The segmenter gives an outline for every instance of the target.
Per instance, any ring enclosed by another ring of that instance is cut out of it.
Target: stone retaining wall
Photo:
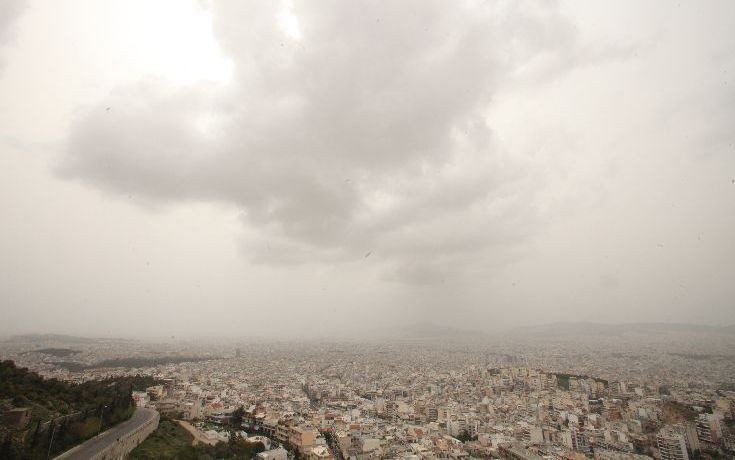
[[[118,438],[88,460],[121,460],[151,434],[158,426],[161,415],[156,412],[154,416],[145,423],[134,430]],[[55,459],[72,460],[76,458],[73,448]]]

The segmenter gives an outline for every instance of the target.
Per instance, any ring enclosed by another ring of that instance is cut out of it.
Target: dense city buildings
[[[179,420],[203,443],[227,442],[234,433],[264,448],[257,459],[305,458],[309,459],[438,458],[579,459],[583,458],[614,459],[656,458],[678,460],[734,455],[733,411],[735,366],[732,334],[679,333],[679,338],[662,346],[659,339],[671,331],[631,332],[622,335],[586,334],[579,324],[575,338],[566,331],[551,335],[545,330],[531,330],[531,337],[493,339],[463,338],[414,338],[377,343],[347,342],[317,342],[293,344],[285,342],[221,343],[170,342],[166,343],[104,342],[65,344],[75,353],[62,358],[38,351],[59,343],[5,342],[0,350],[4,359],[14,359],[49,376],[75,381],[141,373],[155,378],[158,384],[132,394],[136,404],[154,408],[165,416]],[[135,367],[96,367],[93,362],[106,362],[123,356],[139,358],[143,364],[156,357],[158,364]],[[79,368],[69,364],[73,358],[87,367]],[[194,357],[192,361],[179,361],[180,356]]]
[[[657,444],[662,460],[689,460],[684,436],[681,434],[669,429],[665,429],[660,431],[657,437]]]

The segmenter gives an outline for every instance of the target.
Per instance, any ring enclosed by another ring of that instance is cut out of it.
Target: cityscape
[[[735,0],[0,0],[0,460],[735,460]]]
[[[403,336],[380,342],[358,341],[227,341],[213,342],[171,339],[158,342],[130,340],[81,339],[63,336],[19,336],[0,343],[0,356],[51,378],[79,383],[128,376],[150,376],[156,384],[131,393],[137,407],[153,409],[189,432],[192,442],[212,445],[228,442],[231,435],[264,446],[257,459],[429,459],[454,458],[559,459],[655,459],[730,458],[735,452],[735,364],[733,328],[656,324],[628,324],[612,328],[590,323],[560,323],[544,327],[526,328],[498,338],[420,323],[406,328]]]

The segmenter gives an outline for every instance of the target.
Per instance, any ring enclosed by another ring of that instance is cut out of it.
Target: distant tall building
[[[201,400],[198,398],[196,398],[191,405],[189,409],[188,418],[191,420],[197,420],[202,418],[202,409]]]
[[[577,429],[574,428],[571,430],[572,436],[573,449],[580,452],[587,453],[590,451],[590,448],[585,435]]]
[[[723,417],[719,414],[700,414],[696,421],[696,430],[700,441],[704,443],[713,444],[718,444],[722,436],[722,431],[720,423]]]
[[[659,432],[657,436],[657,444],[662,460],[689,460],[684,436],[671,430],[666,430],[666,429]]]
[[[238,347],[235,351],[235,356],[236,358],[240,358],[241,356],[241,349],[239,348]]]
[[[679,424],[673,427],[678,433],[684,436],[686,444],[688,451],[693,453],[700,450],[700,445],[696,428],[696,425],[692,423],[685,423],[683,424]]]
[[[163,379],[163,385],[165,393],[169,398],[173,395],[175,384],[175,379],[173,378],[167,378]]]

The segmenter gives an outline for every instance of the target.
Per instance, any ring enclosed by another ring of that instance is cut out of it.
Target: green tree
[[[36,445],[38,438],[40,427],[41,421],[37,419],[36,424],[36,425],[32,433],[29,442],[29,444],[32,448]]]
[[[461,430],[457,437],[457,439],[464,443],[475,440],[478,438],[476,436],[474,437],[469,434],[466,430]]]
[[[7,459],[12,459],[16,458],[15,453],[13,448],[11,434],[7,433],[4,438],[3,442],[0,445],[0,458]]]
[[[233,429],[230,432],[228,443],[231,450],[235,448],[241,441],[241,438],[237,431]]]
[[[232,414],[232,416],[231,421],[232,425],[238,429],[242,427],[242,424],[245,411],[243,406],[239,406]]]

